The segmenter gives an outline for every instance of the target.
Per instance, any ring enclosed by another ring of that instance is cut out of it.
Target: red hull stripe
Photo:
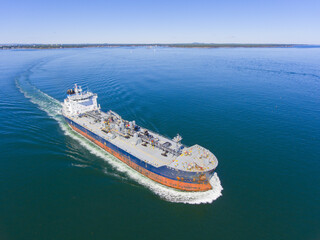
[[[145,169],[131,161],[124,156],[116,152],[90,136],[84,132],[72,125],[68,125],[70,126],[76,131],[90,140],[123,162],[138,172],[149,178],[153,180],[169,187],[174,188],[185,191],[206,191],[212,189],[212,186],[208,183],[188,183],[174,180],[161,176],[150,171]]]

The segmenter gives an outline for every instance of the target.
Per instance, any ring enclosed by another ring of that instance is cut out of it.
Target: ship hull
[[[139,159],[127,152],[118,147],[107,140],[99,136],[65,116],[64,116],[69,125],[72,129],[93,142],[100,147],[120,160],[129,166],[136,171],[149,178],[154,181],[166,186],[184,191],[190,191],[194,192],[201,191],[206,191],[212,189],[212,187],[209,182],[214,173],[214,169],[205,173],[199,172],[187,172],[170,168],[166,166],[159,167],[155,167]]]

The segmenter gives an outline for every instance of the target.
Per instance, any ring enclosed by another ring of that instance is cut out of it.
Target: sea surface
[[[287,239],[320,240],[320,48],[228,48],[210,49],[123,47],[108,48],[59,49],[43,50],[0,50],[0,240],[87,239],[151,239],[276,240]],[[71,130],[61,116],[61,103],[66,96],[66,92],[75,82],[96,93],[103,111],[113,110],[129,120],[135,120],[138,124],[172,138],[178,133],[183,136],[183,143],[187,145],[199,144],[211,150],[218,157],[219,165],[212,181],[213,190],[202,193],[186,193],[164,187],[142,176]]]

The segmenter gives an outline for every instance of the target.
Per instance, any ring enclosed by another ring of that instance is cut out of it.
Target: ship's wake
[[[221,193],[223,189],[217,173],[216,172],[210,182],[213,188],[214,189],[204,192],[184,192],[167,187],[153,181],[137,172],[116,158],[97,146],[87,139],[72,130],[68,126],[61,114],[62,105],[61,102],[42,92],[29,82],[27,76],[22,76],[16,80],[16,85],[21,92],[28,99],[40,109],[46,112],[48,116],[54,119],[58,122],[60,127],[66,135],[70,136],[93,154],[101,158],[113,167],[113,168],[122,173],[127,177],[132,180],[147,188],[162,199],[172,202],[191,204],[196,204],[211,203],[222,195]],[[108,170],[104,170],[107,174],[118,178],[122,178],[124,176],[112,173]],[[73,164],[74,167],[83,167],[83,164]]]

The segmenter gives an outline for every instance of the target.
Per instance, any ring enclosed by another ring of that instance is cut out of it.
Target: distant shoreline
[[[52,49],[75,48],[91,48],[104,47],[102,48],[111,47],[147,47],[151,48],[156,47],[163,47],[186,48],[279,48],[302,47],[320,47],[320,46],[316,45],[298,44],[216,44],[194,43],[189,44],[0,44],[0,50],[9,49]]]

